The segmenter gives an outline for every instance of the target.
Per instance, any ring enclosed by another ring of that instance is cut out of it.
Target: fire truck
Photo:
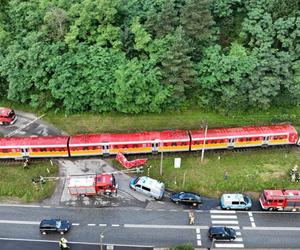
[[[109,195],[114,194],[112,193],[117,194],[117,186],[114,175],[111,173],[103,173],[94,175],[78,176],[70,176],[68,180],[68,189],[70,194],[76,196],[95,196],[103,194]]]
[[[300,210],[300,190],[286,190],[282,189],[284,190],[264,190],[259,199],[262,209],[265,210],[291,211],[295,211]]]
[[[17,119],[17,115],[16,117],[15,111],[9,108],[0,107],[0,125],[8,125],[13,124]]]

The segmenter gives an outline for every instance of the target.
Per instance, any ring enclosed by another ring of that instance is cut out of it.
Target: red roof
[[[44,137],[15,137],[7,138],[9,137],[4,138],[0,138],[0,147],[12,147],[17,145],[20,146],[45,146],[49,145],[56,146],[65,146],[66,148],[67,144],[68,136],[46,136]]]
[[[12,110],[13,109],[8,108],[0,107],[0,115],[4,116],[8,116],[9,114]]]
[[[250,126],[246,127],[228,128],[222,128],[208,129],[207,132],[206,138],[230,137],[241,136],[256,136],[254,135],[260,136],[264,135],[290,133],[296,133],[297,135],[297,132],[293,126],[289,125],[272,125],[270,126]],[[201,130],[194,130],[190,131],[193,139],[198,138],[204,138],[204,129],[199,129]]]
[[[280,198],[287,198],[287,195],[289,199],[300,199],[300,190],[264,190],[264,194],[265,194],[267,200],[273,198],[277,197]]]

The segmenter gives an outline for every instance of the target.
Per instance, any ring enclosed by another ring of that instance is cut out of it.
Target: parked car
[[[236,231],[232,228],[231,228],[224,226],[211,226],[208,231],[208,235],[209,239],[222,240],[232,240],[236,239]]]
[[[202,203],[202,200],[200,196],[194,193],[188,192],[182,192],[178,193],[174,193],[170,198],[171,200],[177,204],[181,203],[182,204],[188,205],[197,206]]]
[[[129,185],[129,187],[136,191],[144,194],[158,200],[162,198],[165,190],[165,184],[149,177],[145,176],[140,176],[142,177],[133,177],[130,182]]]
[[[61,234],[63,234],[69,231],[71,226],[71,224],[69,220],[61,219],[43,219],[40,223],[39,229],[42,234],[45,234],[53,232],[57,232]]]
[[[222,210],[223,209],[238,209],[249,210],[252,206],[252,202],[250,198],[250,197],[247,196],[242,194],[223,194],[220,201]]]

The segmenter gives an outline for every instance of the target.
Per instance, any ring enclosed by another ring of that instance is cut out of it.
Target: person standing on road
[[[189,223],[190,225],[194,225],[195,223],[195,215],[193,211],[189,211]]]
[[[61,238],[59,242],[59,246],[61,250],[69,249],[70,248],[67,244],[68,241],[64,238]]]

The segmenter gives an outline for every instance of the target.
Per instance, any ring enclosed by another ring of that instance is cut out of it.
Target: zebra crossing
[[[213,226],[227,226],[232,228],[236,230],[236,233],[237,237],[235,240],[231,241],[222,241],[218,240],[213,242],[214,246],[212,247],[217,248],[227,248],[231,249],[236,248],[244,248],[243,240],[241,231],[240,230],[238,219],[236,213],[236,211],[220,210],[210,210],[211,222]]]

